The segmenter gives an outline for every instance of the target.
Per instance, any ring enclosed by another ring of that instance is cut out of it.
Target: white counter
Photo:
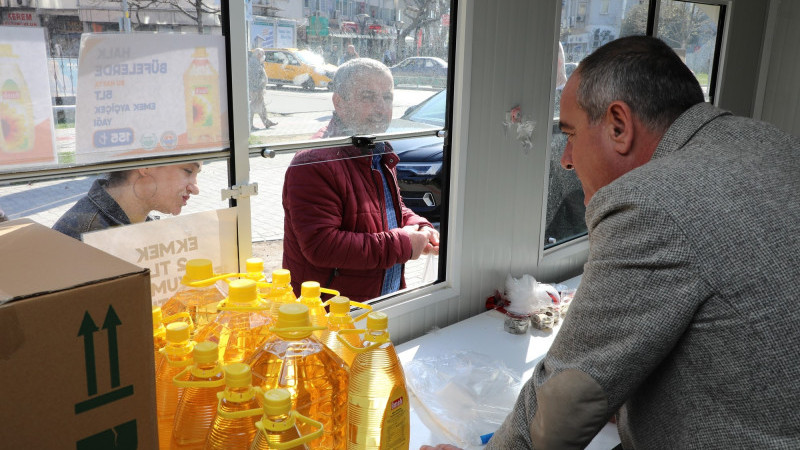
[[[526,334],[516,335],[504,331],[504,321],[506,316],[496,311],[488,311],[481,314],[397,346],[398,356],[405,367],[413,361],[426,361],[433,357],[440,358],[450,356],[460,351],[468,351],[490,356],[493,361],[501,361],[513,373],[520,377],[523,382],[531,377],[535,366],[548,350],[558,330],[558,326],[552,331],[541,331],[531,327]],[[422,445],[432,445],[442,443],[460,444],[441,427],[409,389],[411,400],[411,442],[410,449],[417,449]],[[589,449],[604,450],[611,449],[620,442],[615,426],[608,423],[590,444]],[[469,449],[480,449],[481,445],[464,445]],[[412,376],[406,368],[406,379]],[[466,439],[466,435],[459,438]]]

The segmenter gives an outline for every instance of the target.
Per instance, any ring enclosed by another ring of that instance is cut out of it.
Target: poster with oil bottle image
[[[192,35],[157,33],[112,34],[82,34],[78,68],[78,92],[76,104],[76,159],[78,163],[137,157],[149,154],[213,151],[228,147],[228,121],[224,37],[216,35]]]
[[[39,28],[0,26],[0,170],[9,167],[54,163],[56,159],[55,135],[47,66],[44,30]]]

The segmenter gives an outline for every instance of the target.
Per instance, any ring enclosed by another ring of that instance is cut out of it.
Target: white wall
[[[579,273],[587,255],[586,241],[541,254],[543,194],[546,175],[549,125],[552,115],[551,94],[559,2],[548,0],[461,0],[459,6],[458,56],[455,62],[455,111],[453,131],[453,186],[448,265],[449,288],[407,300],[387,309],[393,341],[402,342],[423,334],[433,327],[442,327],[484,311],[485,299],[503,286],[507,275],[531,274],[541,281],[563,280]],[[728,36],[718,93],[719,105],[738,114],[750,116],[754,110],[768,5],[760,0],[729,0]],[[792,117],[797,128],[797,101],[800,65],[791,54],[796,48],[798,34],[794,31],[800,2],[784,1],[786,16],[783,33],[773,47],[782,49],[783,68],[791,61],[794,65],[780,80],[780,85],[794,86],[793,99],[785,92],[769,92],[767,98],[783,95],[784,110],[794,107]],[[501,125],[505,113],[516,104],[537,123],[533,150],[525,154],[511,132],[506,134]]]
[[[776,125],[783,130],[796,136],[800,136],[800,60],[797,46],[800,41],[800,1],[783,0],[775,3],[775,13],[773,17],[774,33],[769,53],[764,84],[764,99],[760,118]]]

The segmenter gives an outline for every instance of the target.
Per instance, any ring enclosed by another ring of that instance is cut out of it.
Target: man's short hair
[[[355,58],[340,65],[337,70],[334,79],[334,86],[333,91],[345,99],[349,99],[350,93],[352,93],[355,86],[363,76],[381,73],[387,73],[391,78],[391,72],[388,67],[379,61],[369,58]]]
[[[587,114],[590,122],[595,123],[601,119],[610,103],[614,101],[624,101],[638,118],[652,131],[665,131],[681,114],[692,106],[704,101],[704,95],[697,79],[672,48],[659,39],[645,36],[629,36],[612,41],[602,46],[582,60],[576,71],[581,78],[577,91],[577,103]]]

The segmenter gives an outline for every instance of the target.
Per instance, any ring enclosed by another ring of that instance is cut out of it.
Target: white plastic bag
[[[408,386],[423,405],[428,414],[451,439],[454,444],[464,448],[480,443],[480,436],[496,431],[511,411],[521,388],[520,379],[505,367],[503,363],[480,353],[468,351],[461,351],[446,356],[425,358],[414,360],[404,366]]]

